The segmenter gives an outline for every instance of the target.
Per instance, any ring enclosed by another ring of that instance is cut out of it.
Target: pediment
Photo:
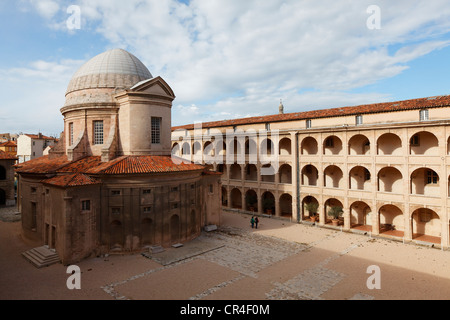
[[[158,77],[146,80],[139,83],[132,87],[131,90],[132,92],[149,94],[153,95],[168,96],[174,99],[175,97],[174,93],[170,87],[162,78],[158,76]]]

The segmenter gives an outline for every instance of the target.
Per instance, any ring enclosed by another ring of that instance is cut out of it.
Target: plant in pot
[[[315,202],[311,202],[307,204],[306,204],[305,208],[309,213],[310,220],[313,222],[317,221],[316,220],[317,213],[319,204]]]
[[[255,211],[255,205],[257,201],[257,200],[256,196],[251,194],[249,196],[247,193],[246,198],[246,202],[248,207],[251,212]]]
[[[343,208],[340,206],[332,206],[328,212],[328,215],[332,217],[332,223],[334,226],[338,226],[339,224],[339,217],[341,217],[343,213]]]
[[[272,214],[272,212],[274,204],[274,199],[272,198],[265,198],[263,201],[263,207],[268,214]]]

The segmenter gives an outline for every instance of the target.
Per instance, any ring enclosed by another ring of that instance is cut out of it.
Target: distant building
[[[0,206],[5,206],[3,205],[11,206],[15,205],[15,199],[14,176],[14,170],[13,166],[17,160],[15,156],[9,154],[1,150],[0,151]]]
[[[17,143],[11,140],[6,142],[0,143],[0,150],[5,152],[9,154],[14,157],[18,156],[17,155]]]
[[[166,246],[177,245],[197,237],[205,225],[220,225],[221,199],[220,175],[206,170],[205,166],[179,161],[171,155],[171,108],[175,95],[167,83],[160,77],[154,77],[140,60],[125,50],[115,49],[103,53],[91,59],[76,72],[68,86],[65,105],[61,109],[64,119],[64,131],[59,142],[44,156],[17,165],[18,182],[18,208],[22,216],[22,233],[24,237],[34,239],[56,250],[63,264],[70,264],[92,255],[98,255],[110,252],[141,252],[151,246]],[[41,152],[46,148],[43,143],[36,145],[41,140],[25,135],[19,138],[19,155],[32,157],[33,145]],[[26,142],[27,150],[20,150],[21,140]]]
[[[57,142],[56,138],[45,136],[40,133],[38,134],[22,134],[18,136],[17,143],[17,155],[19,163],[25,162],[42,156],[44,155],[44,150],[49,146],[53,146]]]

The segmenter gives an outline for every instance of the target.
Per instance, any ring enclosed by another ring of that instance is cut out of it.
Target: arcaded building
[[[212,169],[222,173],[222,206],[226,209],[283,217],[302,223],[311,223],[307,204],[316,203],[318,209],[315,223],[320,226],[331,226],[330,207],[341,207],[343,211],[338,228],[347,231],[362,232],[404,241],[423,242],[449,248],[450,189],[450,95],[410,100],[285,114],[281,104],[279,113],[275,115],[229,120],[174,127],[172,135],[172,153],[195,162],[209,165]]]
[[[140,60],[130,53],[121,49],[113,49],[96,56],[87,62],[74,74],[67,88],[65,105],[60,109],[64,119],[64,130],[59,141],[49,154],[17,165],[18,183],[18,208],[22,215],[22,230],[25,237],[35,239],[55,249],[64,264],[70,264],[89,256],[113,252],[137,252],[154,245],[167,246],[182,243],[197,237],[205,225],[220,225],[220,204],[221,182],[220,175],[205,170],[205,166],[181,161],[171,156],[171,107],[176,95],[161,77],[154,77]]]

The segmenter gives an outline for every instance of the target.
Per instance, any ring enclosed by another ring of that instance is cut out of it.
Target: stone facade
[[[17,158],[5,152],[0,150],[0,206],[11,206],[15,205],[15,188],[14,169],[13,167],[17,160]]]
[[[216,122],[202,124],[202,128],[195,130],[194,125],[187,125],[173,128],[172,143],[172,152],[178,156],[205,164],[222,173],[222,204],[227,208],[285,217],[300,222],[310,222],[310,213],[306,208],[308,203],[315,203],[319,206],[315,223],[321,226],[331,226],[330,207],[340,206],[344,210],[338,226],[344,230],[359,230],[409,241],[421,239],[446,247],[450,246],[449,232],[450,210],[450,124],[448,115],[450,110],[450,96],[442,96],[380,104],[322,110]],[[272,162],[263,160],[266,153],[274,157],[276,164],[274,172],[262,173]]]
[[[87,257],[115,252],[139,252],[151,246],[169,246],[191,240],[199,235],[203,227],[211,224],[220,225],[221,175],[207,171],[205,166],[178,161],[171,156],[171,108],[175,95],[167,83],[160,77],[153,78],[144,65],[131,54],[121,49],[113,49],[90,60],[75,74],[68,87],[65,104],[61,109],[64,119],[64,130],[59,143],[50,150],[49,155],[17,165],[19,184],[18,206],[22,216],[22,229],[24,236],[41,241],[55,250],[64,264],[71,264]]]

